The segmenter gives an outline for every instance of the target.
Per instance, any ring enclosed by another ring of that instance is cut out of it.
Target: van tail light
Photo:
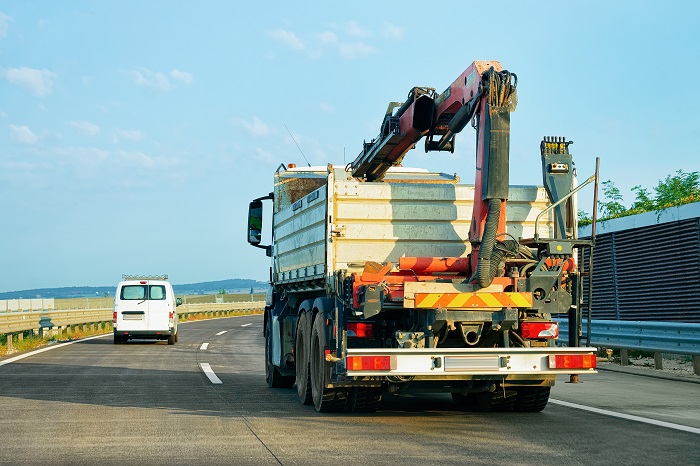
[[[173,322],[174,318],[174,314],[171,310],[171,312],[169,312],[169,318],[170,322]]]
[[[395,369],[395,358],[392,362],[392,356],[348,356],[346,367],[348,371],[354,371],[391,370],[393,365]]]
[[[525,339],[557,339],[559,335],[559,330],[557,322],[523,322],[521,325],[521,336]]]
[[[113,313],[113,324],[116,324],[117,322],[117,313],[115,310]]]
[[[596,368],[596,355],[594,354],[574,355],[566,354],[549,355],[549,369],[592,369]]]
[[[374,334],[373,329],[373,324],[364,322],[348,322],[347,325],[347,337],[366,338],[373,338]]]

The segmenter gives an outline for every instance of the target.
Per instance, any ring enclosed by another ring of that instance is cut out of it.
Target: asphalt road
[[[448,395],[385,397],[377,414],[317,414],[312,406],[299,405],[295,389],[268,389],[264,380],[262,318],[258,315],[186,323],[180,327],[180,341],[172,347],[163,342],[131,342],[125,345],[113,345],[111,337],[95,338],[55,348],[3,365],[8,358],[0,359],[0,464],[62,464],[319,465],[455,465],[460,464],[517,465],[700,464],[700,384],[651,378],[607,371],[584,377],[581,384],[568,384],[564,378],[554,387],[550,404],[542,413],[464,413],[455,409]],[[221,383],[213,384],[200,367],[207,362]]]

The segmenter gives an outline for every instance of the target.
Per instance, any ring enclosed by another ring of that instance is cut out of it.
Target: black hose
[[[488,199],[488,211],[481,244],[479,250],[477,269],[477,279],[480,287],[484,288],[489,286],[492,282],[495,275],[491,273],[494,268],[491,264],[492,255],[494,251],[500,215],[501,199]],[[494,265],[498,267],[498,261]]]

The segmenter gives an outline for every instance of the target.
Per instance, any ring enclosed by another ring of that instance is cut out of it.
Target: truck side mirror
[[[268,199],[273,199],[273,192],[268,195],[251,201],[249,205],[248,220],[247,239],[250,245],[266,250],[267,257],[271,257],[272,250],[272,246],[268,245],[260,245],[262,237],[263,221],[263,205],[262,201]]]
[[[262,233],[263,211],[263,205],[261,200],[255,200],[251,202],[250,201],[248,217],[248,242],[252,245],[256,246],[260,244]]]
[[[177,299],[176,297],[176,307],[182,305],[182,298],[178,297]]]

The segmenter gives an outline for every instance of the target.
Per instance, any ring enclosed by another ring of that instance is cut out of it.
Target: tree
[[[667,208],[700,201],[700,172],[693,172],[687,173],[682,170],[678,170],[675,175],[668,175],[664,180],[660,180],[655,188],[653,198],[648,189],[638,185],[630,190],[635,193],[635,200],[629,208],[625,208],[621,202],[622,198],[620,191],[610,179],[602,183],[604,200],[598,202],[598,210],[600,214],[600,220],[605,220],[654,211],[658,213]],[[592,222],[591,216],[579,209],[579,225],[586,225]]]

